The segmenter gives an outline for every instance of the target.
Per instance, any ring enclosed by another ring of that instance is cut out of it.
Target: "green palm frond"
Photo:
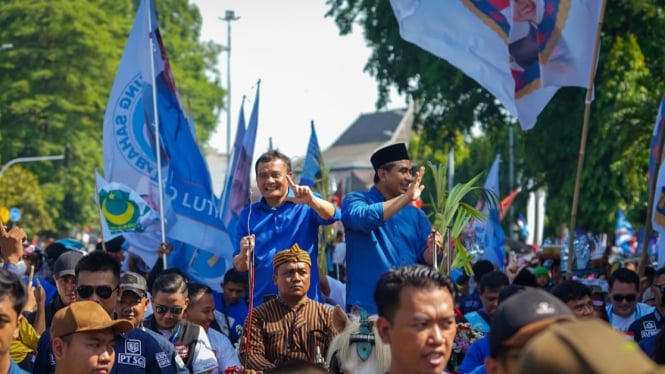
[[[465,227],[474,219],[486,219],[487,215],[465,202],[465,198],[470,195],[483,199],[491,206],[495,206],[499,203],[497,197],[491,192],[477,185],[482,175],[477,175],[467,182],[456,185],[447,193],[447,171],[444,165],[430,163],[429,167],[433,175],[435,196],[430,196],[433,209],[433,227],[444,236],[444,243],[449,243],[452,237],[454,244],[452,250],[453,256],[451,263],[451,268],[463,267],[468,274],[472,274],[471,265],[472,257],[464,245],[460,237]],[[442,264],[443,272],[449,272],[449,270]],[[450,238],[445,237],[450,234]]]

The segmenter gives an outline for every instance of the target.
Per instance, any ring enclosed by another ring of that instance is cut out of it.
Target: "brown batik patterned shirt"
[[[263,370],[271,368],[291,359],[299,359],[314,362],[316,358],[316,346],[320,348],[321,355],[325,356],[328,348],[335,334],[332,321],[333,309],[325,305],[307,298],[305,302],[293,308],[284,303],[279,297],[259,306],[253,311],[249,349],[247,352],[245,343],[246,331],[240,342],[240,360],[246,369]],[[245,329],[247,329],[247,321],[245,321]]]

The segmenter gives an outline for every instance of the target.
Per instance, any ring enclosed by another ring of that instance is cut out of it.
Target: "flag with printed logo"
[[[100,212],[100,220],[103,232],[103,236],[106,241],[125,233],[140,233],[148,230],[159,231],[159,216],[133,189],[119,182],[107,182],[100,174],[96,173],[97,192],[96,196]]]
[[[197,248],[203,249],[219,259],[216,270],[223,271],[230,266],[233,249],[230,238],[225,230],[219,209],[219,200],[213,192],[211,178],[205,159],[196,139],[192,121],[188,120],[180,98],[163,44],[152,0],[142,0],[124,50],[107,104],[103,127],[104,176],[107,181],[121,183],[132,189],[154,209],[165,216],[166,234],[167,239],[181,241]],[[130,243],[130,252],[146,246],[150,235],[131,234],[125,237]],[[148,246],[147,250],[140,250],[145,262],[151,265],[156,259],[157,246]],[[160,192],[163,196],[164,206],[160,206]],[[162,179],[158,181],[158,170],[161,170]],[[160,165],[156,162],[159,151]]]
[[[539,114],[561,86],[587,87],[590,74],[596,68],[592,66],[596,33],[603,0],[390,0],[402,38],[447,61],[473,79],[497,98],[508,112],[519,120],[522,128],[526,130],[534,126]]]

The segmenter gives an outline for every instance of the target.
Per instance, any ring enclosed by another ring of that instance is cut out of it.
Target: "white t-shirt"
[[[241,367],[241,365],[237,354],[233,346],[227,337],[223,334],[213,329],[209,328],[207,332],[213,350],[217,358],[218,368],[212,371],[212,374],[223,374],[227,368],[232,366]]]
[[[333,253],[333,264],[336,264],[345,265],[346,249],[346,245],[344,241],[343,241],[339,243],[338,243],[336,247],[334,248]]]
[[[635,312],[631,315],[627,317],[622,317],[618,315],[613,313],[613,309],[611,304],[605,307],[608,315],[609,322],[615,330],[623,332],[627,332],[631,324],[636,320],[647,314],[653,312],[654,307],[648,305],[643,303],[638,302],[636,305]]]
[[[193,370],[191,374],[197,374],[210,371],[218,367],[217,360],[210,343],[208,336],[202,327],[198,325],[195,325],[199,330],[197,341],[194,351],[192,365]],[[170,330],[160,330],[158,331],[168,339],[171,337],[172,333]]]

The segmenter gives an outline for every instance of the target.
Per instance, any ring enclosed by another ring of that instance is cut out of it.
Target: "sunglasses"
[[[637,296],[636,294],[625,294],[627,295],[619,294],[613,294],[612,297],[615,302],[621,302],[624,300],[626,300],[628,302],[633,302],[636,300]]]
[[[99,286],[95,287],[91,286],[84,285],[77,287],[77,292],[78,296],[82,299],[87,299],[91,297],[93,293],[96,293],[99,297],[103,299],[107,299],[112,296],[113,292],[118,288],[112,288],[108,286]]]
[[[170,311],[172,314],[177,315],[181,314],[184,309],[185,308],[180,306],[172,307],[168,307],[161,305],[155,305],[154,308],[155,313],[160,314],[165,314]]]

